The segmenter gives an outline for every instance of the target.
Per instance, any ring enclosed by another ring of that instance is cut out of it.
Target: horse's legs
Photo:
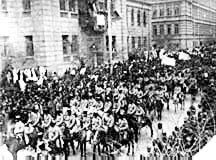
[[[12,153],[13,157],[13,160],[17,160],[17,152],[13,152],[15,153]]]
[[[75,149],[74,141],[73,141],[71,138],[70,143],[74,156],[76,154]]]
[[[148,125],[151,131],[151,137],[153,137],[153,129],[152,124],[150,124]]]
[[[83,147],[84,149],[83,144],[83,142],[80,142],[80,146],[81,156],[85,155],[83,153]]]
[[[65,156],[65,160],[68,160],[68,157],[70,153],[70,150],[68,145],[68,141],[66,140],[65,139],[63,146],[63,148]]]
[[[132,141],[131,145],[132,143],[132,155],[134,155],[134,142]]]
[[[100,144],[100,142],[97,146],[98,148],[98,153],[100,157],[101,154]]]
[[[130,149],[131,145],[130,147],[130,142],[128,142],[128,150],[127,155],[131,154],[130,153]]]
[[[78,140],[78,143],[76,149],[77,151],[80,147],[81,150],[81,144]]]
[[[83,144],[83,150],[85,156],[86,154],[86,139],[82,142]]]

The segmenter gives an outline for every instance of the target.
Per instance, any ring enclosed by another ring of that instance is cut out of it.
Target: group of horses
[[[119,132],[114,129],[114,127],[108,129],[107,131],[103,130],[98,130],[97,133],[92,131],[91,127],[83,129],[75,133],[71,134],[68,128],[65,127],[63,131],[63,136],[62,138],[64,143],[61,145],[56,145],[56,141],[49,141],[45,135],[46,135],[45,131],[38,125],[33,127],[35,128],[32,133],[28,135],[27,134],[28,138],[27,142],[24,135],[23,138],[11,137],[4,138],[9,150],[13,155],[15,160],[17,159],[17,155],[18,151],[23,150],[30,148],[37,152],[37,146],[43,151],[47,152],[52,155],[59,155],[64,154],[66,159],[70,154],[72,149],[73,154],[76,154],[76,151],[80,151],[81,156],[86,156],[87,151],[86,147],[88,143],[92,145],[93,152],[92,150],[93,155],[101,155],[101,153],[105,154],[110,155],[116,150],[120,151],[121,147],[124,146],[128,147],[127,155],[131,154],[134,155],[134,144],[138,142],[138,138],[140,133],[140,130],[145,127],[149,127],[151,132],[151,136],[153,136],[152,122],[150,118],[144,115],[142,117],[139,121],[135,116],[131,116],[125,115],[128,122],[128,127],[127,131],[123,133],[119,131]],[[6,125],[14,125],[11,119]],[[38,142],[38,141],[42,141],[42,143],[38,146]],[[47,151],[47,147],[51,149]],[[77,144],[77,146],[74,145]]]

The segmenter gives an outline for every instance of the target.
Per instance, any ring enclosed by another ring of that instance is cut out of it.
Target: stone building
[[[152,24],[153,44],[156,44],[169,47],[190,48],[214,41],[216,36],[216,0],[152,0]]]
[[[7,63],[11,63],[15,68],[28,68],[38,66],[44,66],[51,70],[61,71],[70,66],[78,65],[80,60],[83,59],[88,64],[96,64],[94,65],[105,63],[109,60],[107,30],[107,0],[99,0],[95,1],[85,0],[0,0],[0,51],[1,55],[0,59],[1,67],[2,69]],[[113,59],[124,60],[128,58],[128,52],[136,48],[148,49],[150,44],[150,39],[151,35],[149,33],[151,21],[150,14],[151,9],[149,5],[143,2],[143,0],[112,0],[112,41]],[[129,17],[132,15],[131,10],[133,10],[133,18]],[[133,26],[131,21],[133,19]]]

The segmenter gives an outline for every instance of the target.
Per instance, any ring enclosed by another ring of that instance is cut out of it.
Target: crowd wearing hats
[[[192,105],[187,112],[187,116],[184,121],[184,124],[180,127],[176,127],[172,133],[172,135],[168,135],[165,133],[163,133],[161,138],[162,139],[158,138],[153,141],[153,147],[150,154],[152,156],[157,156],[162,154],[172,156],[183,156],[188,153],[191,157],[202,149],[215,134],[215,126],[216,126],[215,122],[216,118],[215,105],[215,77],[215,64],[212,58],[211,54],[215,51],[214,47],[209,47],[201,50],[202,56],[196,56],[192,58],[189,65],[184,62],[180,62],[180,68],[184,67],[190,69],[190,73],[193,77],[196,82],[197,87],[193,87],[189,91],[192,96],[192,102],[196,99],[195,97],[197,92],[196,89],[197,88],[202,95],[200,104],[196,108],[192,103]]]
[[[15,157],[18,150],[26,148],[30,148],[38,153],[61,154],[69,155],[71,148],[74,155],[76,152],[76,148],[73,141],[78,141],[82,156],[86,155],[86,142],[93,145],[93,152],[102,145],[102,152],[110,153],[121,152],[121,146],[128,145],[128,154],[134,154],[134,143],[138,143],[140,129],[145,126],[149,126],[153,137],[152,121],[157,120],[161,121],[163,118],[163,110],[170,110],[169,101],[173,99],[176,113],[179,109],[184,109],[184,103],[185,95],[189,93],[195,97],[199,89],[204,93],[203,100],[199,107],[199,112],[193,105],[189,110],[184,124],[181,128],[177,128],[169,138],[164,132],[162,139],[157,139],[153,141],[154,151],[151,153],[156,155],[161,153],[170,154],[182,152],[188,150],[196,152],[197,143],[200,138],[195,134],[194,130],[204,125],[209,127],[204,128],[206,134],[202,135],[202,145],[204,145],[214,132],[212,129],[212,119],[209,120],[212,114],[209,109],[212,109],[213,102],[207,106],[208,98],[214,102],[213,94],[209,95],[209,91],[214,93],[214,66],[206,64],[202,57],[198,56],[193,57],[189,64],[179,60],[175,67],[162,65],[159,59],[155,58],[147,62],[144,58],[136,56],[131,56],[128,61],[120,62],[113,64],[113,73],[110,73],[111,65],[103,65],[93,69],[83,65],[76,69],[68,69],[62,77],[58,76],[56,72],[52,75],[48,75],[44,69],[41,74],[32,74],[35,79],[26,80],[21,83],[16,83],[21,80],[12,76],[8,76],[3,84],[1,92],[1,103],[0,107],[7,129],[3,129],[5,133],[5,142],[13,152]],[[10,68],[5,71],[6,75],[13,70]],[[11,147],[11,142],[17,143],[16,147]],[[36,70],[30,70],[29,75]]]

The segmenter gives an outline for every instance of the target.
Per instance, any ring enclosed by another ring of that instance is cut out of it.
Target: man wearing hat
[[[91,122],[92,126],[92,131],[94,135],[93,138],[94,136],[93,141],[97,141],[96,140],[98,133],[102,128],[101,129],[102,124],[102,120],[100,116],[99,117],[98,113],[94,112],[96,113],[93,113],[92,124]]]
[[[123,109],[120,110],[120,115],[118,120],[115,124],[115,127],[114,128],[116,131],[117,132],[120,134],[120,141],[127,138],[126,135],[127,137],[127,132],[128,128],[129,128],[127,119],[125,117],[125,110]]]
[[[109,110],[103,115],[102,120],[102,128],[104,128],[104,131],[109,134],[112,132],[113,127],[115,123],[115,120],[111,110]]]

